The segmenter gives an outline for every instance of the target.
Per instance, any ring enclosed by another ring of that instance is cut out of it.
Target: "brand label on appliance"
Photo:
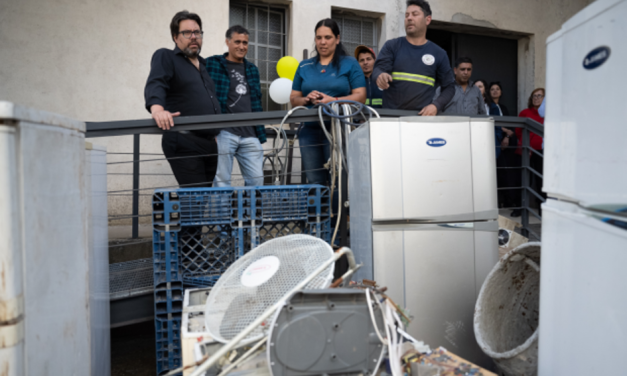
[[[446,145],[447,141],[441,138],[432,138],[426,141],[427,145],[433,147],[440,147]]]
[[[583,61],[583,67],[589,70],[594,69],[600,66],[605,63],[608,59],[611,53],[610,48],[606,46],[602,46],[596,48],[588,53],[585,57]]]
[[[266,256],[250,264],[244,271],[241,277],[241,284],[247,287],[256,287],[266,282],[278,271],[280,264],[280,260],[275,256]]]

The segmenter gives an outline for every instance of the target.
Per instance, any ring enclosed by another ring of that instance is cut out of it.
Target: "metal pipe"
[[[2,265],[2,287],[0,291],[0,303],[2,307],[2,313],[0,321],[0,335],[2,339],[2,345],[0,349],[0,356],[3,361],[3,368],[10,369],[11,374],[20,375],[25,373],[24,342],[24,319],[22,249],[22,210],[20,206],[20,177],[18,177],[18,159],[16,127],[12,125],[0,124],[0,224],[0,265]]]
[[[139,187],[140,181],[139,177],[140,173],[140,134],[135,134],[133,137],[133,182],[132,205],[132,238],[134,239],[138,238],[139,202]]]
[[[243,126],[264,125],[280,124],[288,111],[268,111],[263,112],[228,114],[204,115],[173,118],[175,126],[171,131],[218,129]],[[131,120],[104,122],[86,122],[86,137],[102,137],[137,134],[161,134],[165,132],[157,127],[154,119],[142,119],[140,120]],[[319,120],[317,109],[307,109],[290,114],[290,122],[298,123],[305,122],[315,122]],[[415,111],[382,109],[379,112],[382,117],[392,117],[411,116],[415,115]]]
[[[523,128],[522,135],[522,166],[524,167],[522,171],[522,185],[525,189],[521,190],[521,206],[523,207],[522,212],[522,225],[523,223],[522,235],[528,238],[529,236],[528,230],[529,222],[529,212],[530,202],[528,193],[528,189],[530,189],[530,179],[529,175],[530,161],[529,151],[530,147],[530,140],[529,131],[527,128]]]
[[[275,313],[275,311],[282,307],[285,301],[295,293],[303,288],[312,280],[343,255],[349,253],[352,255],[352,251],[346,247],[339,250],[332,255],[334,256],[320,266],[312,273],[304,279],[291,290],[287,293],[276,303],[268,309],[230,341],[221,348],[195,370],[190,376],[201,376],[206,371],[230,350],[236,347],[238,343],[242,341],[247,335],[253,331],[266,320]]]

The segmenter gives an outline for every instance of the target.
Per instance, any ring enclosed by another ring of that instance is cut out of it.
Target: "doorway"
[[[427,33],[427,39],[435,43],[447,52],[452,66],[457,57],[470,57],[473,62],[473,70],[471,80],[483,79],[489,83],[499,81],[503,89],[501,103],[507,108],[509,116],[518,116],[518,41],[514,39],[472,34],[452,31],[429,27]]]

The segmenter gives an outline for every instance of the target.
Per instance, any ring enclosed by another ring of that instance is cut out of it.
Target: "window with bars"
[[[286,47],[286,33],[285,10],[280,8],[236,2],[230,2],[229,26],[240,25],[249,30],[249,47],[246,59],[255,64],[259,68],[262,96],[262,106],[265,111],[281,110],[282,106],[272,101],[269,97],[268,92],[270,84],[279,77],[276,71],[276,65],[279,59],[285,55]]]
[[[378,52],[378,44],[377,23],[377,19],[364,17],[346,15],[338,12],[332,12],[332,19],[336,21],[340,29],[341,40],[347,51],[350,56],[353,56],[354,51],[357,46],[362,44],[372,48],[376,52]]]

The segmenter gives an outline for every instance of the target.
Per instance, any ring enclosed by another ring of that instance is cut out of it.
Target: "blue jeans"
[[[263,174],[263,149],[258,138],[254,137],[241,137],[224,130],[222,130],[216,138],[219,153],[217,170],[213,186],[216,187],[227,187],[231,186],[231,177],[233,166],[233,157],[237,158],[246,186],[262,186],[264,181]]]
[[[305,123],[301,129],[299,135],[299,143],[303,166],[309,184],[329,185],[330,175],[328,170],[324,168],[330,157],[330,145],[319,123]]]

